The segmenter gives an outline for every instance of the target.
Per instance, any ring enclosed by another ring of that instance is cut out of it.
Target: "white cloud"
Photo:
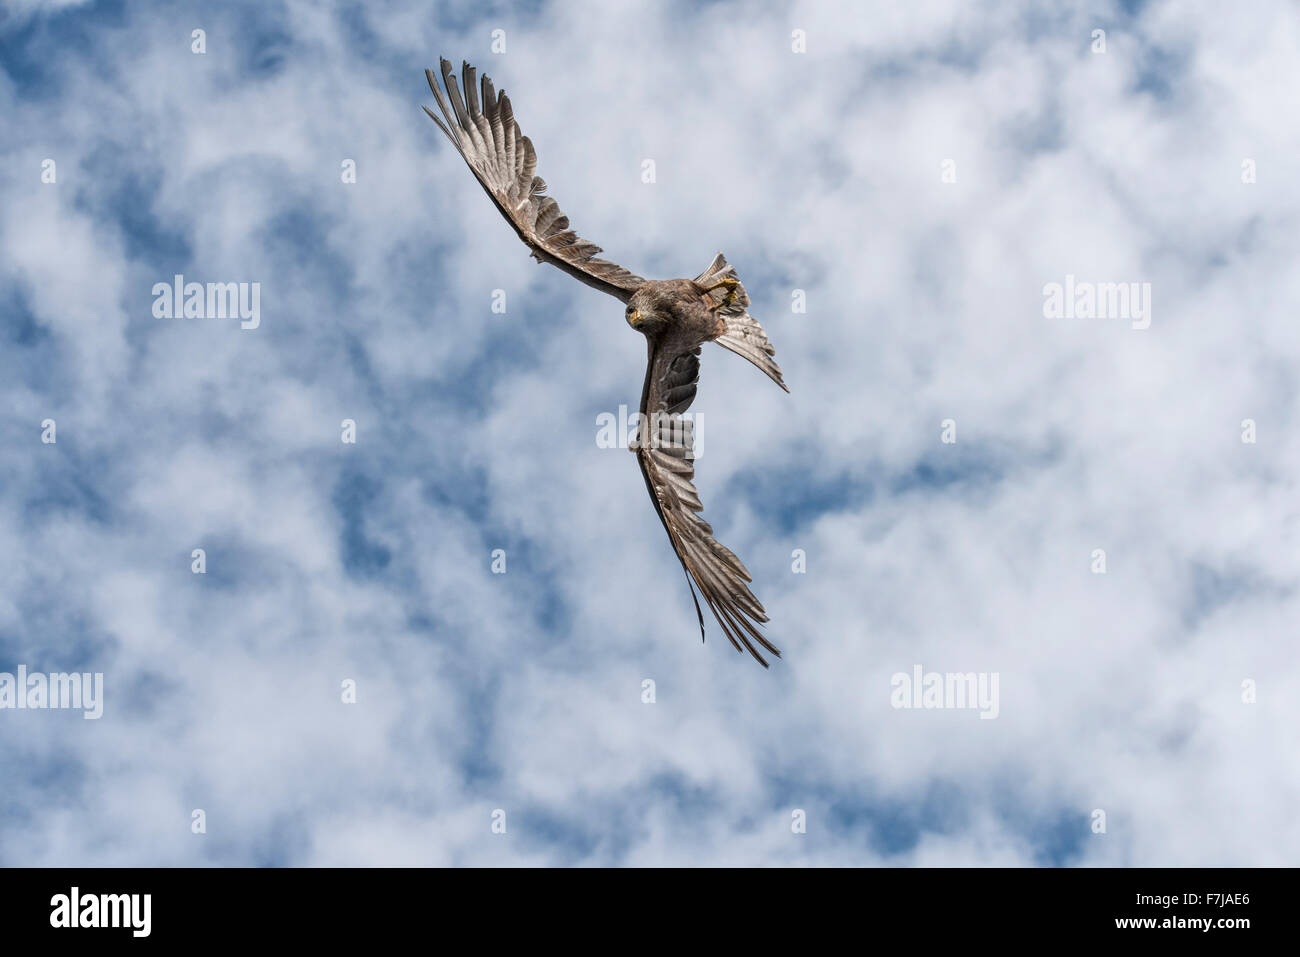
[[[866,17],[855,6],[811,3],[790,12],[558,6],[528,19],[436,21],[420,3],[345,25],[304,4],[288,6],[279,67],[258,60],[259,18],[223,7],[203,17],[209,53],[189,53],[189,17],[167,7],[99,40],[103,61],[50,51],[61,86],[40,100],[11,75],[0,90],[12,131],[0,217],[5,301],[15,304],[0,386],[11,409],[0,465],[0,666],[95,659],[109,690],[102,722],[0,712],[23,733],[0,747],[6,780],[57,755],[79,782],[62,804],[22,788],[31,864],[809,863],[1014,864],[1043,860],[1069,828],[1063,861],[1106,864],[1283,864],[1300,849],[1290,810],[1300,779],[1288,742],[1300,677],[1288,653],[1297,612],[1295,237],[1300,155],[1286,100],[1298,19],[1289,6],[1225,24],[1210,6],[1152,4],[1140,17],[1007,7],[985,17],[939,2]],[[471,58],[509,92],[553,192],[582,234],[643,275],[695,275],[720,248],[740,270],[794,392],[787,397],[735,356],[707,348],[698,403],[709,432],[697,476],[708,519],[751,569],[785,659],[767,673],[733,653],[713,621],[701,648],[689,594],[629,454],[595,448],[595,415],[638,400],[645,350],[612,302],[531,260],[417,104],[431,102],[420,72],[442,53]],[[148,289],[179,271],[198,281],[261,281],[262,328],[151,317]],[[1000,673],[1000,717],[890,709],[889,676],[919,663],[931,670]],[[1153,284],[1152,325],[1043,318],[1042,286],[1066,276]],[[510,52],[492,57],[485,37],[503,24]],[[208,548],[209,575],[189,574],[192,548]],[[209,810],[209,834],[188,833],[192,808]],[[43,417],[58,418],[58,445],[39,444]],[[790,834],[791,808],[809,810],[808,835]],[[59,184],[40,184],[40,160],[58,159]],[[338,701],[343,678],[359,680],[358,705]],[[358,421],[358,445],[339,442],[341,419]],[[508,836],[488,831],[496,807],[509,812]],[[1092,809],[1106,810],[1109,834],[1088,832]],[[938,441],[943,418],[958,421],[956,446]],[[790,573],[791,549],[807,550],[808,574]],[[1107,53],[1088,50],[1095,25],[1108,29]],[[494,547],[507,549],[507,575],[489,572]],[[791,289],[807,290],[808,313],[790,313]],[[357,160],[358,184],[340,183],[342,159]],[[1092,549],[1106,549],[1107,575],[1089,572]],[[1257,420],[1258,443],[1240,442],[1241,419]],[[807,30],[808,53],[789,52],[793,28]],[[1241,703],[1242,680],[1258,681],[1258,703]],[[489,310],[495,288],[508,291],[507,315]],[[658,182],[640,182],[642,159],[656,160]]]

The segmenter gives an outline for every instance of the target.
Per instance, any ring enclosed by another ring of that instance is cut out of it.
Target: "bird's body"
[[[425,72],[444,119],[424,108],[457,148],[484,189],[539,262],[549,262],[588,285],[624,301],[626,322],[647,339],[648,355],[636,441],[631,444],[652,502],[695,593],[697,586],[734,648],[747,650],[766,668],[767,663],[755,643],[778,657],[780,653],[757,628],[769,618],[748,587],[751,577],[736,555],[714,539],[712,529],[701,517],[702,506],[693,484],[694,468],[693,423],[682,417],[695,398],[702,344],[713,341],[749,360],[788,392],[762,326],[745,311],[750,300],[735,272],[720,252],[696,279],[646,280],[613,263],[596,257],[601,249],[577,236],[535,172],[536,155],[530,140],[521,134],[505,92],[498,97],[487,75],[483,77],[481,102],[474,68],[463,64],[464,100],[449,61],[442,59],[441,72],[450,106],[431,71]],[[699,601],[695,599],[702,637],[705,627]]]
[[[649,338],[654,337],[660,345],[676,349],[690,349],[705,342],[714,340],[726,332],[726,321],[719,318],[708,297],[699,284],[687,279],[648,280],[637,290],[629,301],[626,316],[637,316],[637,321],[628,323]]]

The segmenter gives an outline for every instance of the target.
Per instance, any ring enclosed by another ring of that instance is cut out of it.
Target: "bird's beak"
[[[638,326],[642,322],[639,310],[634,309],[631,314],[628,322],[634,327]]]

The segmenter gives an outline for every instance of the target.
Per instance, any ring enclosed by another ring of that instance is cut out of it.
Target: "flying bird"
[[[702,344],[712,341],[750,361],[788,393],[772,347],[761,325],[745,311],[750,301],[734,269],[720,252],[696,279],[647,280],[610,261],[595,257],[603,250],[578,236],[536,172],[537,158],[532,142],[521,131],[504,89],[498,96],[487,74],[482,77],[480,98],[475,67],[462,63],[463,99],[451,62],[440,59],[445,95],[431,70],[424,71],[443,118],[423,108],[454,145],[489,197],[539,262],[550,263],[584,283],[624,302],[626,323],[646,337],[648,353],[636,439],[631,443],[651,500],[687,577],[703,638],[704,622],[696,587],[736,651],[747,650],[765,669],[769,665],[757,645],[779,658],[781,653],[758,629],[770,619],[747,585],[753,578],[736,555],[713,537],[713,529],[701,516],[703,507],[694,485],[693,423],[681,417],[696,397]]]

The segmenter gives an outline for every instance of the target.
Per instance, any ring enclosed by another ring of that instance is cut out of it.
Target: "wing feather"
[[[700,347],[684,352],[651,342],[640,410],[642,414],[635,451],[650,496],[690,584],[703,638],[704,624],[696,587],[736,651],[746,650],[765,668],[768,663],[756,645],[779,658],[780,652],[757,628],[769,620],[764,608],[747,586],[753,579],[738,557],[713,537],[713,529],[701,516],[703,507],[693,483],[694,425],[680,416],[692,404],[697,390]]]
[[[537,154],[530,139],[522,134],[505,90],[497,94],[488,76],[482,75],[480,99],[477,69],[463,62],[462,79],[465,89],[463,97],[450,61],[440,59],[441,86],[431,70],[424,71],[442,116],[441,120],[431,109],[423,108],[455,146],[488,195],[538,260],[553,264],[588,285],[626,302],[644,280],[615,263],[597,257],[602,248],[577,236],[554,199],[544,195],[547,183],[536,174]]]

